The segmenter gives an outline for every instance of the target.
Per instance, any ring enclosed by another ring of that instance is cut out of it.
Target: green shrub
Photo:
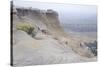
[[[28,23],[20,23],[16,26],[17,30],[21,30],[27,32],[25,33],[32,34],[33,33],[35,28],[30,24]]]

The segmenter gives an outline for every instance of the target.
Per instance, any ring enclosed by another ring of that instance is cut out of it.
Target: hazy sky
[[[84,5],[79,5],[65,4],[50,3],[40,2],[27,1],[19,0],[12,0],[14,1],[14,5],[16,6],[29,7],[37,8],[46,10],[47,9],[52,9],[58,12],[60,21],[64,23],[81,23],[81,24],[85,23],[86,24],[87,23],[96,24],[97,16],[96,17],[97,11],[97,7],[96,6]]]

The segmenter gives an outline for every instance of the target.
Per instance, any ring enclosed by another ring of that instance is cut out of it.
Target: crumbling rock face
[[[55,33],[52,34],[56,34],[58,31],[59,35],[61,32],[61,36],[63,34],[64,35],[66,34],[62,31],[63,29],[61,27],[58,16],[58,13],[56,11],[50,10],[50,9],[46,11],[44,10],[35,9],[29,8],[17,8],[13,10],[14,12],[16,10],[17,13],[16,13],[20,20],[21,19],[22,19],[21,22],[28,22],[41,28],[42,29],[46,29]],[[56,33],[55,31],[56,29]]]
[[[49,9],[46,11],[46,15],[48,15],[54,17],[58,17],[58,13],[57,12],[52,10],[53,9]]]

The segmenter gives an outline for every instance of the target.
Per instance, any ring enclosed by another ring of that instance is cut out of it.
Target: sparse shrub
[[[30,35],[33,35],[33,33],[35,37],[34,31],[35,29],[31,24],[27,23],[21,23],[16,26],[17,30],[21,30],[24,31]]]
[[[97,56],[97,41],[92,42],[86,43],[86,42],[82,45],[81,43],[80,46],[82,47],[86,47],[84,48],[88,47],[88,49],[95,55],[93,56]]]

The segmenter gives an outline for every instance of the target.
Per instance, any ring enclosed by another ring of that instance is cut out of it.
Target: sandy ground
[[[22,31],[16,31],[14,37],[15,35],[15,40],[16,40],[14,45],[13,48],[14,65],[16,66],[31,65],[37,65],[50,64],[65,63],[83,62],[92,61],[96,61],[96,58],[91,58],[93,59],[89,58],[91,59],[84,57],[82,57],[74,52],[70,47],[63,43],[61,43],[54,39],[50,36],[49,35],[37,34],[36,38],[33,38],[26,33]]]

